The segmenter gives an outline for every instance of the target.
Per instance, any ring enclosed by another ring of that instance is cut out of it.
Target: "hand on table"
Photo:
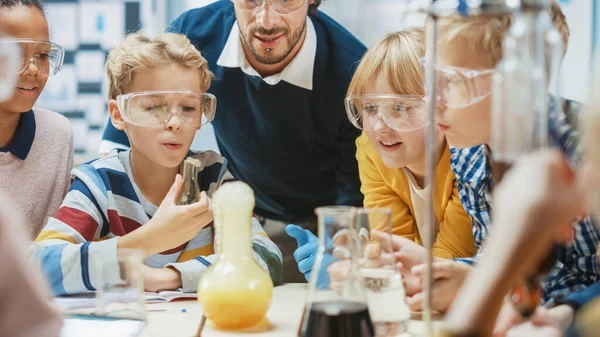
[[[181,277],[179,273],[176,269],[170,268],[152,268],[145,265],[143,266],[144,284],[144,290],[150,292],[157,292],[165,290],[174,290],[179,289],[182,285]]]
[[[565,332],[573,322],[575,312],[571,306],[562,304],[552,308],[538,307],[534,315],[531,320],[535,325],[539,326],[548,325],[553,326]]]
[[[571,324],[573,320],[574,312],[573,308],[567,305],[561,305],[551,308],[547,308],[539,305],[530,320],[525,321],[519,313],[514,308],[510,301],[505,301],[497,320],[494,332],[494,337],[502,337],[509,336],[511,331],[521,331],[523,325],[531,325],[539,328],[547,326],[553,327],[560,331],[565,331]]]
[[[441,259],[434,262],[432,266],[432,277],[434,281],[432,296],[432,310],[444,313],[448,310],[464,281],[466,277],[473,267],[466,264],[459,263],[452,260],[445,260]],[[423,309],[423,302],[425,298],[424,292],[420,292],[412,296],[407,298],[407,302],[411,310],[415,311],[419,311]],[[420,287],[423,288],[426,265],[420,265],[412,268],[412,273],[420,279]]]
[[[404,288],[407,296],[410,297],[422,292],[421,282],[420,278],[413,273],[411,269],[416,266],[423,264],[425,262],[426,254],[426,249],[413,241],[409,239],[396,235],[390,235],[386,233],[377,231],[372,231],[372,238],[379,242],[382,246],[386,247],[390,246],[394,253],[397,263],[397,268],[402,275]],[[440,259],[435,258],[436,261]]]
[[[383,246],[386,247],[390,246],[394,253],[397,261],[401,263],[403,267],[409,270],[415,266],[425,263],[426,253],[426,249],[413,241],[398,235],[390,235],[386,233],[378,231],[372,231],[372,238],[377,241]]]
[[[553,326],[537,326],[531,322],[527,322],[516,327],[508,332],[506,336],[509,337],[563,337],[565,332]]]

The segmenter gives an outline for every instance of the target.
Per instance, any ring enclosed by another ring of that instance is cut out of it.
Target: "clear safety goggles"
[[[17,73],[19,65],[20,49],[18,44],[6,42],[12,40],[0,38],[0,102],[1,102],[9,98],[14,92],[17,79]]]
[[[182,125],[198,129],[213,120],[216,110],[216,98],[213,94],[183,90],[167,90],[165,91],[148,91],[119,95],[116,100],[122,116],[125,121],[136,126],[159,126],[167,124],[174,116]]]
[[[422,96],[390,95],[352,95],[345,98],[346,111],[349,119],[355,127],[365,130],[372,130],[380,119],[388,127],[398,131],[407,132],[414,131],[422,128],[428,124],[425,108],[425,101]]]
[[[243,9],[251,11],[258,10],[262,10],[265,5],[269,4],[276,11],[282,14],[286,14],[294,11],[298,9],[304,5],[309,0],[236,0]]]
[[[495,71],[494,69],[477,70],[454,67],[439,67],[434,65],[434,70],[437,87],[437,98],[438,102],[448,107],[455,108],[463,108],[478,103],[491,94],[491,80],[492,76]],[[424,59],[420,59],[422,73],[425,74],[427,65]],[[431,84],[425,82],[425,88],[427,94],[431,89]]]
[[[29,39],[7,39],[0,41],[0,43],[4,45],[16,45],[20,48],[21,54],[19,59],[20,61],[20,66],[16,72],[21,74],[33,65],[34,65],[41,76],[52,76],[59,72],[62,68],[64,60],[64,50],[61,46],[49,41],[41,41]]]

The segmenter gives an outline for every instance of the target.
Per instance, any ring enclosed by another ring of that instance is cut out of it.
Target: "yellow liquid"
[[[272,282],[263,270],[251,271],[248,265],[242,267],[238,265],[234,266],[228,263],[215,264],[210,274],[203,277],[198,287],[198,300],[206,317],[211,320],[216,327],[220,329],[233,330],[248,329],[257,325],[267,313],[272,297]]]
[[[264,328],[266,314],[271,301],[273,290],[273,284],[269,275],[256,261],[253,256],[250,230],[252,213],[254,206],[254,199],[251,189],[246,185],[240,182],[224,184],[213,199],[213,208],[215,212],[216,243],[221,243],[216,247],[219,252],[219,256],[213,265],[206,270],[198,285],[198,300],[207,319],[211,321],[215,328],[225,330],[237,330],[258,329],[257,325]]]

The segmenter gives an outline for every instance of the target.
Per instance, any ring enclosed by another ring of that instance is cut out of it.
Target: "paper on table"
[[[96,304],[96,292],[89,292],[59,297],[54,298],[55,304],[59,306],[62,310],[72,310],[94,308]],[[197,300],[197,293],[186,293],[179,291],[163,291],[158,293],[146,292],[142,295],[147,303],[165,303],[180,300]]]
[[[89,292],[87,293],[76,294],[72,295],[59,297],[54,298],[54,302],[60,309],[65,310],[74,310],[81,309],[94,308],[96,303],[95,292]]]
[[[163,291],[158,293],[146,292],[144,293],[144,297],[147,303],[161,303],[170,302],[178,300],[197,300],[197,295],[195,292],[191,293],[187,293],[180,291]]]
[[[79,337],[83,336],[90,337],[103,337],[107,336],[118,337],[133,337],[139,335],[145,325],[145,321],[121,319],[115,319],[90,316],[70,316],[65,319],[63,327],[61,331],[61,337]]]

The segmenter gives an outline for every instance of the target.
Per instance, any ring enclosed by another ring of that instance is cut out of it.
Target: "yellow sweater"
[[[364,133],[357,140],[357,157],[361,182],[361,190],[365,197],[364,206],[368,208],[388,208],[392,210],[392,232],[421,244],[421,241],[414,212],[409,183],[401,169],[396,169],[385,166],[379,155]],[[439,231],[434,246],[434,256],[446,258],[472,257],[477,253],[472,232],[472,221],[461,204],[454,175],[450,167],[450,152],[447,146],[435,170],[434,210],[439,224]]]

